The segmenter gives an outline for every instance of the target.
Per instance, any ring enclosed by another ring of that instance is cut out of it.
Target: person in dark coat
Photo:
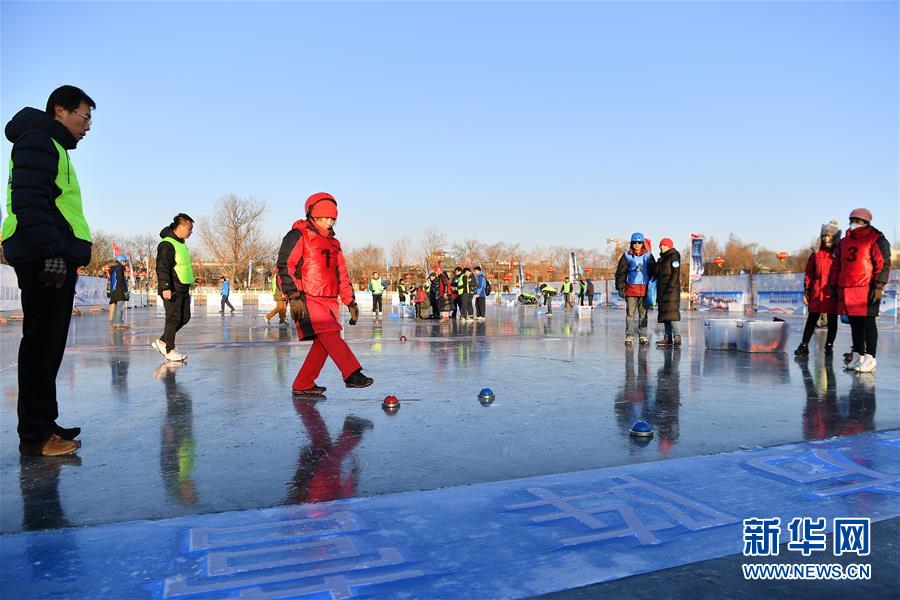
[[[192,234],[195,221],[186,213],[178,213],[173,219],[172,223],[160,231],[161,241],[157,247],[156,268],[158,295],[162,297],[165,314],[164,330],[162,335],[151,343],[152,347],[162,354],[167,362],[183,362],[188,357],[175,349],[175,337],[177,332],[190,321],[191,315],[190,290],[195,281],[189,251],[185,242]]]
[[[680,299],[681,289],[680,266],[680,254],[674,247],[673,241],[669,238],[663,238],[660,242],[660,256],[656,264],[658,317],[658,322],[663,323],[665,330],[664,338],[657,342],[657,347],[663,347],[671,345],[681,346],[681,338],[678,326],[680,319]]]
[[[18,355],[18,431],[22,455],[61,456],[75,453],[79,447],[80,428],[59,426],[56,378],[65,353],[77,278],[77,268],[90,263],[92,242],[90,228],[84,215],[81,190],[70,154],[90,130],[95,103],[83,90],[65,84],[52,92],[43,111],[28,107],[21,109],[6,125],[5,134],[12,146],[9,166],[6,211],[2,224],[2,243],[5,260],[14,268],[19,286],[23,314],[22,335]]]
[[[125,329],[129,328],[124,324],[124,317],[126,305],[129,298],[126,273],[127,257],[124,255],[119,255],[115,257],[116,263],[109,269],[108,290],[108,294],[110,309],[110,318],[111,324],[114,329]]]
[[[591,279],[587,278],[585,281],[586,285],[586,294],[589,306],[593,308],[593,302],[595,291],[594,285]]]

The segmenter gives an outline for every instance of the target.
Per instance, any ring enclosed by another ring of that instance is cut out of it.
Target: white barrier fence
[[[109,301],[106,295],[107,281],[106,277],[80,276],[76,283],[75,297],[73,305],[76,307],[108,305]],[[21,301],[17,278],[13,267],[0,263],[0,311],[21,311]],[[128,308],[133,308],[147,306],[147,295],[143,293],[131,293],[128,303]]]

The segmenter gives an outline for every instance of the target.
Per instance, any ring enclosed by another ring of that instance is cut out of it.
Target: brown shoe
[[[75,453],[82,444],[76,440],[66,440],[54,433],[46,441],[41,444],[32,444],[20,443],[19,448],[21,454],[25,454],[39,456],[63,456]]]

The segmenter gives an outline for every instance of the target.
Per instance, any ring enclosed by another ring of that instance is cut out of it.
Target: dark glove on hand
[[[354,325],[357,323],[359,316],[359,312],[358,305],[354,299],[347,307],[351,317],[349,321],[349,325]]]
[[[39,275],[39,279],[46,287],[53,287],[57,289],[61,288],[64,284],[66,280],[66,265],[64,259],[60,258],[48,258],[44,260],[44,269]]]
[[[307,307],[305,294],[302,292],[290,300],[290,310],[293,320],[298,321],[305,321],[309,319],[309,312]]]

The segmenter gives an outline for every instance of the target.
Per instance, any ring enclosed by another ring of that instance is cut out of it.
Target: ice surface
[[[105,314],[74,317],[66,356],[57,382],[61,425],[83,427],[78,458],[47,460],[19,457],[16,432],[16,357],[21,321],[0,328],[0,374],[3,392],[0,470],[3,479],[0,532],[158,518],[495,481],[787,443],[900,426],[897,323],[880,318],[879,364],[876,376],[843,373],[841,356],[849,347],[849,327],[841,324],[833,360],[822,357],[823,331],[815,335],[808,360],[796,362],[790,352],[799,341],[803,318],[789,318],[788,354],[753,354],[705,350],[703,321],[712,318],[708,313],[681,321],[683,348],[662,350],[651,346],[663,333],[654,321],[650,349],[624,347],[624,311],[597,309],[590,321],[558,308],[551,317],[533,317],[533,307],[489,306],[486,322],[445,324],[388,317],[376,324],[366,315],[356,327],[346,327],[346,337],[376,385],[362,390],[346,390],[334,365],[328,362],[318,383],[328,387],[327,399],[313,403],[293,400],[289,387],[308,347],[290,329],[269,325],[249,307],[232,315],[198,314],[178,336],[178,349],[190,355],[186,365],[167,368],[148,343],[161,332],[162,321],[151,308],[128,311],[130,331],[111,332]],[[627,432],[641,418],[655,427],[653,440],[636,440]],[[401,399],[400,411],[387,415],[380,405],[388,393]],[[495,392],[496,402],[482,407],[477,393],[487,386]]]

